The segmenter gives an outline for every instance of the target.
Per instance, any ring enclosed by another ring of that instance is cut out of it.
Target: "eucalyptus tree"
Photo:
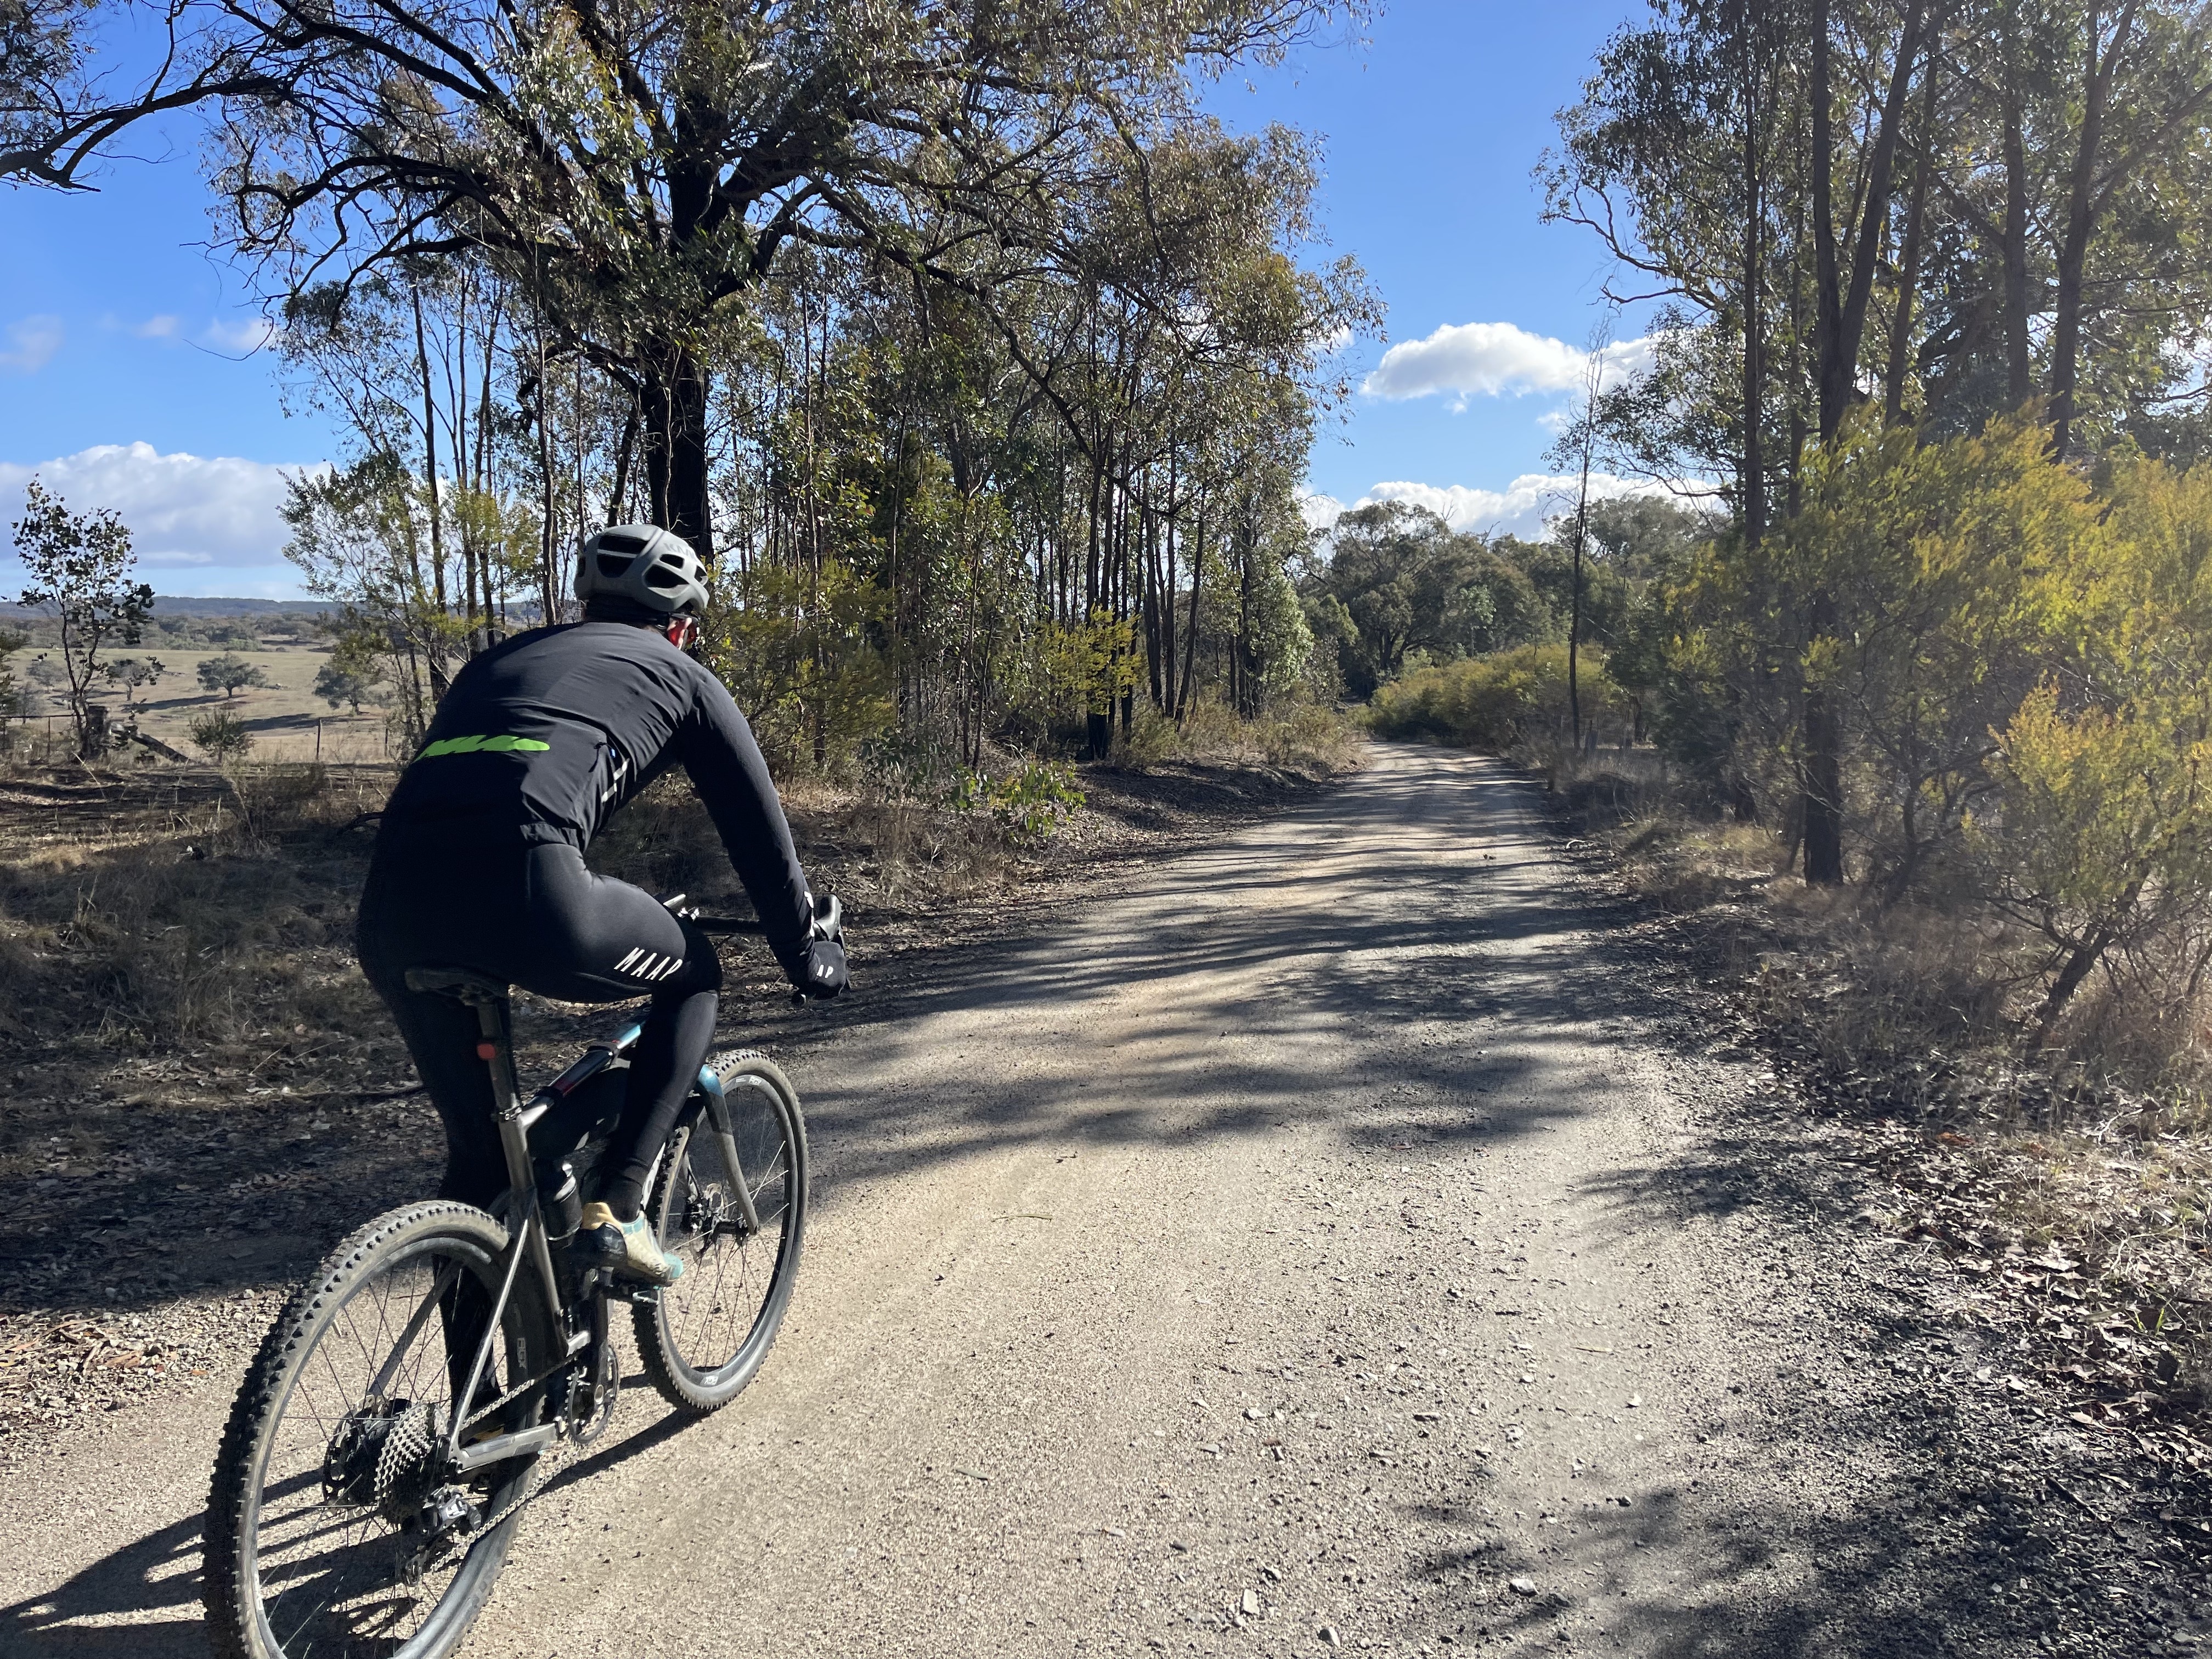
[[[1141,143],[1188,116],[1190,74],[1275,54],[1358,6],[1314,0],[713,0],[419,3],[416,0],[17,0],[4,15],[9,53],[0,76],[0,176],[80,188],[138,123],[185,107],[211,109],[229,242],[288,295],[397,260],[468,252],[488,258],[523,291],[564,347],[585,355],[635,397],[650,515],[713,554],[709,392],[714,351],[789,248],[860,252],[986,297],[1002,278],[1054,260],[1064,234],[1062,209],[1115,149]],[[165,33],[171,49],[119,96],[100,55],[136,25]]]

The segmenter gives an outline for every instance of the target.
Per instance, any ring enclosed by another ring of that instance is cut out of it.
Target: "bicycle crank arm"
[[[452,1466],[456,1472],[465,1474],[477,1468],[518,1456],[536,1454],[553,1443],[559,1435],[559,1426],[550,1423],[464,1446],[454,1457]]]

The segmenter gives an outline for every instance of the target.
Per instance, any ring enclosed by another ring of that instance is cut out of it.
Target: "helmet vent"
[[[705,607],[710,575],[707,565],[688,544],[665,529],[636,524],[604,528],[579,542],[574,589],[590,617],[599,605],[602,619],[636,621],[638,611],[655,616],[668,616]]]

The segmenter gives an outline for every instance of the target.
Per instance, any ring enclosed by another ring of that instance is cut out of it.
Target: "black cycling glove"
[[[847,987],[848,976],[845,952],[840,941],[818,938],[809,942],[803,955],[785,964],[788,976],[802,995],[825,1000],[836,997]]]

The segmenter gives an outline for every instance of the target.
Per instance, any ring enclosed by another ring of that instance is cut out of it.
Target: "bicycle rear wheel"
[[[805,1127],[794,1090],[780,1067],[757,1053],[720,1054],[708,1063],[722,1081],[738,1159],[755,1207],[758,1229],[747,1229],[736,1198],[737,1184],[701,1101],[688,1107],[663,1156],[647,1208],[664,1249],[684,1261],[685,1274],[650,1304],[634,1309],[635,1336],[647,1373],[662,1395],[680,1410],[702,1415],[728,1402],[751,1380],[773,1345],[791,1295],[800,1257],[807,1198]]]
[[[251,1365],[218,1450],[206,1521],[203,1581],[213,1647],[227,1659],[438,1659],[459,1644],[487,1598],[513,1539],[534,1458],[517,1458],[450,1480],[442,1458],[455,1401],[501,1282],[506,1231],[485,1212],[455,1202],[424,1202],[386,1214],[346,1239],[289,1302]],[[511,1301],[476,1399],[483,1403],[550,1363],[554,1344],[532,1309]],[[543,1417],[543,1389],[527,1389],[487,1420],[489,1428],[520,1429]]]

